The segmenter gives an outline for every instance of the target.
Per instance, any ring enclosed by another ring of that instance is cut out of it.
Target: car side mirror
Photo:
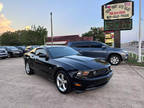
[[[102,46],[102,49],[106,49],[106,46]]]
[[[40,53],[42,54],[38,54],[39,57],[43,58],[47,58],[49,57],[45,54],[44,54]]]

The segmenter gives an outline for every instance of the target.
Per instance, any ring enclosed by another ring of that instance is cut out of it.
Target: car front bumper
[[[0,58],[5,58],[9,56],[6,54],[0,54]]]
[[[13,52],[12,55],[14,57],[23,56],[23,54],[19,52]]]
[[[111,78],[113,74],[112,71],[110,72],[106,75],[93,78],[89,78],[81,79],[77,78],[73,79],[73,84],[74,88],[80,90],[84,90],[89,88],[93,88],[99,86],[101,86],[107,83]]]
[[[128,60],[128,54],[122,54],[122,60],[124,61]]]

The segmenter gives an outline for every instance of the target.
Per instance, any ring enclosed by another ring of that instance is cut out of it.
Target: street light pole
[[[141,48],[141,42],[142,44],[141,35],[141,0],[139,0],[139,43],[138,56],[139,56],[138,61],[139,62],[141,63],[142,62],[141,57],[141,51],[142,53]]]
[[[53,23],[52,16],[52,12],[50,13],[51,19],[51,43],[53,46]]]

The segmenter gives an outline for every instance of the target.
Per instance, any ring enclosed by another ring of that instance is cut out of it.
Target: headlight
[[[89,72],[87,71],[79,71],[77,74],[78,77],[83,77],[88,76]]]
[[[123,51],[124,53],[128,53],[128,51],[124,50]]]

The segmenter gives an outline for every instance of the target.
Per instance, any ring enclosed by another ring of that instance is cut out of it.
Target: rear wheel
[[[31,75],[34,74],[32,69],[31,69],[29,64],[28,61],[25,65],[25,72],[27,75]]]
[[[71,90],[71,83],[69,78],[65,72],[61,71],[57,73],[55,78],[56,86],[59,91],[64,94],[71,92],[72,88]]]
[[[109,60],[110,64],[115,65],[117,65],[121,63],[121,57],[118,55],[114,54],[110,56]]]

